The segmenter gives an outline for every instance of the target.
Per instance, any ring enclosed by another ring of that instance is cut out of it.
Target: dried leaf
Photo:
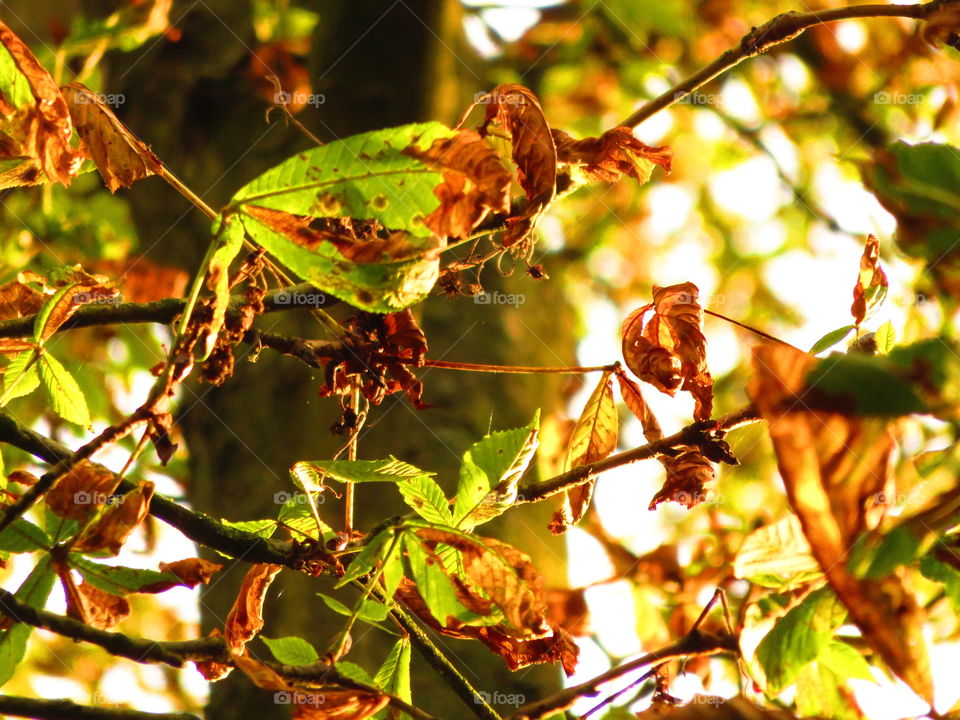
[[[35,314],[43,304],[45,298],[44,294],[25,283],[18,280],[14,280],[0,286],[0,321],[24,317]]]
[[[79,170],[84,155],[69,144],[73,129],[67,105],[53,79],[27,46],[0,20],[0,41],[9,53],[14,63],[29,85],[35,103],[6,118],[6,135],[14,147],[4,147],[0,143],[0,158],[24,158],[29,168],[19,172],[21,184],[34,184],[42,179],[39,172],[51,180],[68,186]]]
[[[626,320],[621,330],[623,355],[628,368],[642,380],[673,396],[680,390],[690,391],[696,401],[694,420],[708,420],[712,412],[712,393],[713,381],[706,367],[706,340],[702,332],[703,310],[699,304],[699,289],[692,283],[687,282],[666,287],[653,286],[654,303],[635,310]],[[644,317],[651,309],[654,313],[645,324]]]
[[[123,621],[131,612],[129,601],[123,597],[109,593],[90,584],[85,581],[76,587],[68,571],[60,575],[67,599],[66,615],[94,628],[103,630],[111,628]]]
[[[426,224],[436,235],[460,238],[465,237],[490,213],[509,212],[511,174],[503,165],[496,150],[474,130],[462,130],[450,138],[439,138],[425,151],[412,146],[404,150],[404,154],[410,155],[443,172],[443,182],[434,188],[434,193],[441,202],[440,206],[424,219]]]
[[[169,563],[161,562],[159,566],[160,571],[172,573],[179,578],[180,584],[192,588],[200,584],[208,584],[212,576],[222,569],[224,565],[199,558],[189,558]],[[160,592],[152,587],[150,592]]]
[[[558,588],[548,590],[546,596],[548,607],[548,615],[552,624],[561,628],[573,636],[585,636],[590,634],[589,624],[589,609],[585,597],[585,588],[563,589]]]
[[[539,218],[553,199],[556,191],[557,167],[557,153],[551,131],[536,95],[525,87],[514,84],[500,84],[487,97],[486,117],[480,131],[481,136],[487,134],[490,123],[494,121],[510,134],[512,141],[512,158],[517,168],[519,182],[528,197],[528,204],[522,216],[507,219],[509,228],[505,235],[504,244],[508,246],[523,240],[532,230]]]
[[[613,182],[623,175],[630,176],[642,184],[649,180],[654,165],[659,165],[670,173],[672,153],[669,148],[648,146],[636,138],[629,127],[618,127],[607,131],[597,138],[590,137],[576,141],[562,130],[552,129],[558,161],[561,165],[574,165],[589,181]]]
[[[214,682],[224,678],[232,672],[233,666],[219,661],[200,661],[194,663],[198,671],[208,682]],[[223,636],[219,628],[214,628],[207,637],[211,638]]]
[[[120,477],[106,468],[85,460],[73,466],[54,486],[44,497],[46,502],[53,512],[60,517],[73,520],[86,521],[94,511],[106,503],[121,481]]]
[[[236,600],[228,616],[225,626],[225,635],[228,648],[233,652],[242,651],[247,642],[254,638],[264,624],[262,613],[267,591],[276,575],[280,572],[282,566],[269,564],[258,564],[252,566],[245,576]]]
[[[857,326],[876,311],[885,299],[888,289],[888,282],[884,271],[879,262],[880,249],[879,241],[871,234],[867,239],[860,263],[860,270],[858,278],[853,294],[854,298],[851,311]]]
[[[857,537],[875,521],[868,511],[868,503],[887,486],[893,441],[884,421],[809,410],[801,403],[807,375],[815,359],[790,347],[766,345],[754,349],[755,376],[748,391],[767,423],[790,504],[800,521],[814,556],[866,641],[901,679],[929,703],[933,694],[929,659],[922,633],[923,613],[899,576],[894,573],[880,580],[859,579],[852,574],[845,562]]]
[[[619,431],[618,414],[613,394],[612,371],[604,371],[598,384],[588,400],[573,430],[564,466],[565,470],[595,462],[611,454],[616,448]],[[589,506],[595,481],[591,480],[564,493],[564,501],[559,515],[551,525],[551,529],[555,534],[580,521]]]
[[[56,293],[46,301],[38,311],[34,327],[34,340],[39,344],[44,343],[58,331],[60,327],[86,303],[101,302],[115,298],[118,292],[107,278],[90,275],[78,269],[73,271],[68,279],[69,283],[58,289]]]
[[[699,450],[689,450],[676,457],[660,457],[661,461],[667,469],[667,478],[661,489],[654,497],[648,507],[653,511],[660,503],[670,501],[691,508],[705,501],[707,494],[707,487],[716,477],[713,465]]]
[[[79,551],[88,552],[105,550],[115,556],[122,546],[147,515],[155,486],[150,482],[144,482],[122,497],[113,499],[98,521],[85,531],[74,547]]]
[[[310,690],[296,691],[292,694],[293,706],[293,720],[367,720],[388,705],[390,700],[388,696],[360,690],[328,690],[320,691]]]
[[[662,429],[643,397],[639,385],[629,378],[623,371],[618,369],[616,373],[622,397],[626,405],[640,421],[643,429],[644,435],[649,443],[663,438]]]
[[[95,163],[108,189],[113,193],[120,187],[128,188],[137,180],[159,173],[163,165],[146,144],[138,139],[117,119],[115,115],[99,96],[81,83],[74,82],[60,88],[84,148]]]

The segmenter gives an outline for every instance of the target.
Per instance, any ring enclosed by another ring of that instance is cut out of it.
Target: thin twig
[[[559,475],[543,480],[532,479],[521,483],[516,504],[535,502],[586,483],[598,474],[610,469],[660,455],[681,446],[694,446],[704,439],[704,423],[693,423],[675,434],[605,458],[595,462],[579,466]],[[717,419],[715,430],[727,431],[761,420],[758,413],[751,405]]]
[[[943,0],[937,0],[921,5],[890,5],[872,4],[835,8],[802,13],[790,12],[779,15],[744,36],[736,46],[728,50],[712,62],[640,108],[623,121],[620,126],[635,127],[656,113],[672,105],[744,60],[766,52],[772,48],[793,39],[808,29],[819,25],[849,19],[879,17],[900,17],[916,19],[923,19],[947,5]]]
[[[174,712],[170,713],[155,713],[119,708],[85,706],[66,699],[40,699],[7,695],[0,695],[0,714],[4,717],[22,717],[40,720],[200,720],[199,716],[189,713]]]

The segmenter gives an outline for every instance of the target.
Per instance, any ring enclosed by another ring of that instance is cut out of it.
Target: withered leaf
[[[605,371],[586,404],[582,413],[574,427],[565,462],[565,470],[595,462],[609,455],[616,449],[619,431],[618,414],[613,394],[612,371]],[[565,492],[560,514],[550,526],[553,532],[560,532],[580,521],[589,506],[595,481],[591,480]]]
[[[854,299],[851,308],[851,312],[858,326],[881,305],[886,296],[888,288],[888,281],[884,271],[879,262],[880,249],[879,242],[875,236],[869,234],[860,263],[860,270],[853,294]]]
[[[78,586],[74,582],[68,571],[60,574],[61,581],[67,598],[66,609],[67,616],[98,629],[108,629],[115,626],[129,616],[131,609],[129,602],[126,598],[109,593],[90,584],[85,581]]]
[[[157,593],[178,585],[182,585],[192,588],[200,584],[208,584],[211,577],[222,569],[224,565],[199,558],[188,558],[169,563],[161,562],[159,566],[160,571],[171,573],[179,579],[178,583],[170,583],[163,586],[151,585],[149,589],[141,588],[141,592]]]
[[[138,139],[118,120],[113,112],[101,99],[99,95],[80,83],[74,82],[59,89],[66,101],[72,119],[85,149],[95,163],[108,189],[113,193],[120,187],[129,188],[135,181],[159,173],[163,165],[146,144]]]
[[[105,504],[121,481],[120,477],[105,467],[84,460],[74,465],[53,487],[44,497],[47,504],[56,515],[63,518],[84,521],[95,511]]]
[[[556,129],[552,130],[558,161],[562,165],[575,165],[589,181],[614,182],[624,174],[642,183],[648,182],[654,165],[659,165],[670,173],[672,154],[669,148],[648,146],[636,138],[629,127],[618,127],[607,131],[600,136],[575,140],[564,131]]]
[[[555,588],[547,591],[546,597],[548,605],[548,616],[552,624],[560,627],[573,636],[585,636],[589,634],[589,609],[585,597],[585,588]]]
[[[522,216],[508,219],[509,228],[504,239],[504,244],[509,246],[522,240],[530,233],[539,218],[555,196],[557,173],[557,153],[552,134],[537,97],[533,92],[522,86],[514,84],[500,84],[486,98],[486,117],[480,131],[481,136],[487,134],[490,123],[495,122],[509,133],[512,141],[512,158],[517,168],[518,180],[528,199],[528,205]]]
[[[74,547],[77,550],[87,552],[105,550],[116,556],[122,546],[147,515],[154,490],[154,484],[148,481],[141,484],[125,495],[111,500],[108,507],[97,521],[84,532]]]
[[[0,158],[23,158],[29,167],[20,172],[17,182],[21,184],[34,184],[42,180],[41,173],[52,181],[67,185],[78,172],[84,155],[69,144],[73,128],[67,105],[54,80],[37,59],[29,48],[7,25],[0,21],[0,41],[9,53],[16,67],[25,78],[34,98],[34,105],[15,111],[6,102],[2,112],[6,117],[6,141],[0,144]]]
[[[815,559],[867,642],[896,674],[920,696],[930,702],[933,690],[930,663],[922,633],[923,612],[897,573],[879,580],[861,579],[853,575],[845,562],[857,537],[877,520],[868,513],[869,501],[885,488],[890,470],[893,441],[884,421],[810,410],[803,406],[801,394],[814,357],[786,346],[766,345],[754,348],[754,376],[749,389],[750,396],[767,423],[790,504],[799,519]]]
[[[262,628],[264,623],[262,612],[267,592],[273,580],[283,567],[278,565],[266,564],[258,564],[251,567],[244,578],[238,595],[226,621],[224,632],[228,648],[233,652],[241,652],[244,647]]]
[[[706,367],[706,339],[702,332],[703,310],[699,303],[699,290],[693,283],[687,282],[665,287],[653,286],[653,303],[635,310],[625,321],[621,330],[623,355],[628,368],[642,380],[673,396],[679,390],[689,391],[696,400],[694,420],[708,420],[712,412],[712,396],[713,380]],[[652,310],[652,317],[644,324],[644,316]]]
[[[440,206],[425,218],[425,223],[437,236],[466,237],[490,213],[509,212],[511,174],[504,166],[496,150],[477,132],[470,130],[461,130],[453,137],[436,139],[430,147],[422,151],[412,145],[403,152],[443,171],[443,181],[434,189],[434,193],[441,202]]]
[[[37,338],[38,342],[44,342],[54,335],[64,323],[68,320],[85,304],[92,302],[102,302],[115,298],[118,292],[106,277],[91,275],[79,268],[74,268],[65,279],[68,284],[61,287],[41,309],[39,322],[43,323]]]
[[[339,689],[318,691],[314,690],[297,690],[292,694],[293,704],[293,720],[368,720],[389,704],[389,696],[361,690]]]
[[[35,314],[43,304],[45,298],[44,294],[27,284],[17,279],[0,285],[0,321],[24,317]]]
[[[667,470],[667,480],[651,501],[649,509],[654,510],[660,503],[670,501],[691,508],[701,503],[706,499],[707,487],[716,477],[713,465],[699,450],[689,450],[676,457],[660,457],[661,462]]]
[[[626,405],[641,423],[644,435],[649,443],[663,438],[663,433],[658,421],[643,398],[640,386],[629,378],[622,370],[618,369],[616,373],[622,397]]]
[[[468,540],[461,534],[438,529],[419,529],[416,534],[428,544],[444,543],[461,551],[465,582],[455,574],[448,574],[460,598],[481,614],[490,614],[490,602],[500,610],[507,624],[499,628],[504,634],[519,637],[542,637],[551,630],[545,619],[546,605],[543,578],[534,566],[529,556],[506,543],[490,538],[476,537],[475,541]]]
[[[209,682],[214,682],[224,678],[232,672],[233,666],[222,662],[210,660],[211,661],[196,661],[194,664],[200,674]],[[219,628],[214,628],[208,635],[209,638],[221,637],[222,633]]]

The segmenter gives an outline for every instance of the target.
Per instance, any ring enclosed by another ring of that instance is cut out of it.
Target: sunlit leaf
[[[25,656],[27,641],[34,628],[24,623],[16,623],[6,630],[0,632],[0,686],[6,684],[13,675],[16,667]],[[36,608],[43,607],[56,579],[56,575],[51,565],[51,556],[43,556],[14,594],[17,600]]]
[[[30,394],[40,385],[40,378],[37,364],[34,360],[36,355],[31,349],[13,357],[8,365],[4,368],[3,377],[3,396],[7,401]]]
[[[319,661],[319,655],[311,644],[302,638],[292,636],[288,637],[272,638],[261,635],[260,638],[267,646],[276,660],[281,663],[291,665],[310,665]]]
[[[61,363],[48,352],[44,352],[37,360],[40,379],[48,401],[56,414],[69,421],[84,427],[90,426],[90,417],[86,400],[77,382]]]
[[[887,295],[888,283],[885,272],[879,263],[879,241],[871,234],[867,239],[860,265],[860,271],[854,290],[854,300],[850,310],[858,327],[866,319],[873,315],[882,304]]]
[[[818,354],[836,345],[847,337],[856,329],[856,325],[848,325],[829,332],[817,341],[810,349],[810,353],[814,354]]]

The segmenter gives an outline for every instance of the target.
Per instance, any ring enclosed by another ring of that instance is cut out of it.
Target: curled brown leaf
[[[888,281],[885,273],[879,262],[880,251],[879,242],[875,236],[869,235],[864,250],[860,263],[860,270],[853,294],[854,299],[851,308],[851,312],[858,326],[879,307],[886,295],[888,286]]]
[[[44,497],[47,504],[56,515],[63,518],[84,521],[95,511],[106,503],[121,481],[120,477],[105,467],[86,460],[76,464],[62,477]]]
[[[224,633],[228,648],[235,653],[241,652],[247,643],[262,629],[264,622],[262,613],[267,591],[282,567],[278,565],[268,564],[252,565],[245,576],[233,606],[226,620]]]
[[[591,137],[575,140],[564,131],[556,129],[552,130],[558,161],[562,165],[574,165],[589,181],[614,182],[625,174],[642,184],[649,180],[654,165],[660,165],[666,172],[670,173],[672,156],[670,148],[649,146],[637,139],[629,127],[618,127],[607,131],[599,137]]]
[[[118,498],[111,498],[108,507],[97,521],[84,532],[74,547],[76,550],[88,552],[97,551],[107,551],[113,555],[118,554],[122,546],[147,515],[155,486],[150,482],[144,482],[128,493]]]

